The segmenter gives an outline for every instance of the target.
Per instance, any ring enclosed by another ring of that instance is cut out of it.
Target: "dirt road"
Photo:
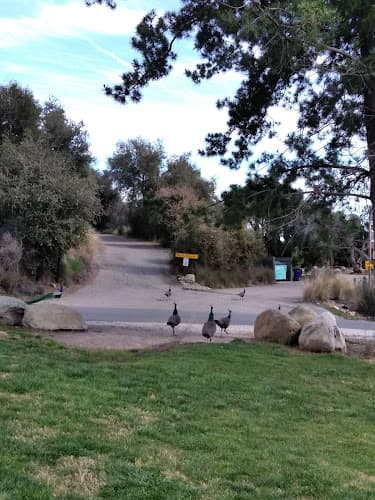
[[[179,309],[184,315],[184,321],[190,323],[199,323],[208,316],[211,303],[218,317],[226,315],[229,308],[232,312],[234,324],[251,324],[255,316],[268,307],[275,308],[280,304],[282,309],[287,310],[299,303],[302,297],[302,282],[284,282],[273,285],[248,287],[243,300],[237,295],[242,289],[225,289],[206,291],[183,290],[176,278],[169,273],[169,265],[170,255],[169,250],[161,248],[157,244],[133,240],[123,237],[102,234],[103,252],[99,273],[91,283],[71,293],[66,294],[60,301],[64,304],[74,306],[82,311],[87,319],[99,321],[164,322],[169,315],[174,301],[178,304]],[[172,289],[172,297],[168,300],[164,295],[170,284]]]
[[[103,249],[99,272],[91,283],[78,289],[69,291],[61,298],[61,303],[75,307],[82,313],[89,325],[89,331],[82,333],[61,333],[51,334],[52,337],[65,344],[78,347],[108,349],[139,349],[172,345],[180,343],[204,342],[201,332],[203,322],[207,320],[211,305],[213,304],[216,317],[223,317],[231,308],[232,320],[228,335],[214,336],[214,342],[229,342],[236,338],[248,340],[252,337],[252,326],[258,314],[268,308],[276,308],[280,306],[282,311],[287,311],[302,302],[303,282],[281,282],[271,285],[247,287],[245,297],[241,299],[237,294],[243,289],[227,289],[204,291],[184,290],[169,271],[170,250],[160,248],[157,244],[133,240],[123,237],[107,235],[102,235]],[[374,325],[369,322],[354,322],[338,319],[338,325],[352,330],[346,330],[351,337],[370,335],[375,338],[375,332],[369,333],[370,328],[375,330]],[[174,300],[177,304],[182,320],[176,330],[177,335],[172,338],[171,329],[165,324],[172,311]],[[164,294],[170,284],[172,288],[172,298],[167,298]]]

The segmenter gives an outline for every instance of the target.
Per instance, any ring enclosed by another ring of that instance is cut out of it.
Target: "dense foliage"
[[[230,282],[234,284],[246,284],[249,276],[245,271],[250,267],[255,257],[264,253],[264,247],[255,230],[245,230],[240,226],[226,229],[221,223],[214,192],[215,184],[201,177],[200,171],[191,161],[188,155],[167,158],[160,144],[152,144],[140,139],[133,139],[125,143],[120,143],[114,154],[109,160],[109,168],[106,175],[112,180],[115,186],[125,197],[127,209],[127,219],[132,235],[148,239],[157,239],[174,251],[198,253],[200,257],[198,263],[193,264],[195,272],[201,269],[213,269],[216,273],[216,280],[210,280],[211,285],[227,284],[227,280],[219,278],[218,269],[224,274],[229,272],[236,273],[237,278]]]
[[[241,75],[242,81],[235,95],[218,102],[218,106],[228,109],[228,130],[208,134],[206,147],[202,154],[220,156],[223,163],[231,167],[238,167],[243,160],[250,161],[253,147],[266,137],[273,137],[278,128],[270,113],[275,105],[299,111],[297,127],[286,137],[286,153],[266,154],[250,164],[250,170],[276,162],[284,178],[288,177],[289,182],[303,176],[312,196],[327,200],[350,195],[370,199],[375,207],[375,29],[375,3],[371,0],[227,0],[183,0],[181,7],[159,16],[152,10],[141,20],[131,44],[140,54],[140,59],[133,61],[133,70],[123,74],[121,83],[105,86],[105,92],[120,102],[139,101],[146,85],[169,74],[177,57],[176,41],[191,37],[202,60],[195,69],[186,71],[187,76],[198,83],[219,73],[234,71]]]
[[[368,235],[359,216],[341,211],[334,210],[330,203],[304,196],[302,189],[293,188],[287,181],[279,178],[275,168],[271,168],[267,176],[254,175],[248,178],[244,186],[232,185],[229,190],[223,193],[224,206],[223,211],[223,222],[226,227],[240,227],[245,224],[257,231],[262,237],[268,255],[293,257],[292,264],[296,267],[310,267],[314,265],[339,265],[350,266],[353,262],[353,254],[354,248],[363,249],[367,247]]]
[[[22,245],[21,269],[36,280],[49,276],[57,279],[61,274],[61,265],[63,256],[71,247],[78,246],[84,239],[90,224],[95,220],[100,211],[96,179],[90,165],[91,161],[87,136],[82,123],[76,124],[66,118],[64,111],[58,103],[51,101],[42,108],[35,100],[30,91],[23,89],[16,83],[12,83],[7,86],[0,87],[0,123],[5,124],[1,130],[0,155],[0,235],[8,234]]]

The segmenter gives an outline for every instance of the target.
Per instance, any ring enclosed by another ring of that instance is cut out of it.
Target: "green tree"
[[[90,175],[83,182],[81,177],[76,171],[74,165],[68,163],[65,155],[48,148],[43,140],[26,136],[20,144],[14,144],[8,139],[4,140],[0,147],[0,233],[9,232],[23,244],[22,266],[29,274],[38,279],[50,274],[55,278],[59,277],[61,261],[64,254],[67,250],[78,245],[85,236],[89,226],[100,212],[100,204],[96,195],[97,184],[94,176]]]
[[[119,190],[123,192],[131,203],[142,202],[147,198],[152,198],[155,194],[159,184],[161,167],[164,156],[164,152],[160,143],[152,144],[140,138],[132,139],[127,142],[118,142],[116,151],[113,156],[108,160],[110,176]]]
[[[125,225],[126,221],[126,206],[122,199],[119,191],[113,184],[109,171],[102,172],[95,172],[98,185],[98,193],[102,208],[102,212],[94,226],[100,231],[111,229],[117,229]]]
[[[13,142],[20,142],[24,137],[27,132],[31,133],[35,135],[37,133],[40,122],[40,106],[33,96],[32,92],[27,89],[21,88],[17,82],[12,82],[7,85],[0,86],[0,144],[6,136]]]
[[[235,95],[218,102],[218,106],[227,109],[229,115],[227,132],[209,133],[203,155],[221,155],[224,164],[234,168],[251,158],[252,148],[268,135],[272,137],[277,131],[268,111],[276,105],[299,110],[298,128],[287,137],[286,144],[293,154],[276,159],[283,166],[286,177],[304,176],[314,195],[325,198],[345,197],[353,195],[370,200],[375,212],[375,29],[375,3],[371,0],[185,0],[180,8],[158,17],[154,10],[147,14],[138,26],[131,45],[140,52],[140,60],[133,60],[133,70],[123,74],[122,81],[113,86],[105,85],[105,92],[120,102],[140,101],[143,89],[149,82],[168,76],[177,57],[176,41],[190,37],[194,38],[194,47],[203,60],[194,69],[185,72],[196,83],[229,70],[238,72],[243,78]],[[249,166],[255,168],[269,164],[273,159],[268,154]]]
[[[316,265],[341,265],[348,266],[352,265],[353,252],[354,248],[362,249],[366,235],[365,230],[359,217],[354,214],[347,214],[341,211],[335,211],[327,206],[310,204],[304,206],[304,210],[299,213],[293,225],[293,231],[290,232],[289,239],[287,243],[289,250],[297,247],[303,257],[304,266],[309,267]]]
[[[168,159],[166,170],[161,174],[161,186],[177,187],[175,186],[190,188],[196,195],[199,199],[210,200],[214,199],[215,183],[202,178],[200,170],[196,166],[192,164],[189,158],[189,155],[186,154]]]
[[[82,176],[87,176],[90,171],[90,165],[92,161],[92,157],[89,150],[88,135],[84,128],[83,122],[75,123],[67,118],[64,110],[56,99],[51,99],[44,105],[41,116],[41,122],[42,124],[41,133],[50,148],[67,156],[69,161]]]
[[[268,254],[276,256],[282,255],[286,240],[288,240],[296,219],[304,205],[303,192],[299,189],[293,188],[290,183],[280,177],[280,172],[273,166],[267,176],[254,175],[249,176],[244,186],[232,185],[229,190],[223,193],[224,208],[223,213],[223,223],[229,227],[242,227],[244,223],[252,227],[262,238]]]

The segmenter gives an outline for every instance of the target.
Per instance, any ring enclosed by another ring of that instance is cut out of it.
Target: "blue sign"
[[[275,279],[278,280],[286,280],[287,270],[287,265],[276,264],[275,267]]]

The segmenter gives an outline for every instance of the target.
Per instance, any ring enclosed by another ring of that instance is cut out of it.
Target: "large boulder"
[[[43,330],[73,330],[80,331],[87,330],[87,326],[83,318],[79,312],[67,306],[50,302],[43,302],[30,305],[26,308],[22,323],[24,327]]]
[[[264,311],[256,318],[254,326],[254,335],[256,339],[285,344],[291,344],[295,342],[295,339],[301,328],[300,324],[294,319],[288,315],[277,310],[270,309]]]
[[[302,329],[298,342],[299,346],[302,350],[313,352],[332,352],[336,351],[343,352],[347,351],[345,339],[341,331],[337,326],[336,319],[330,312],[324,312],[315,318],[310,322],[305,324]]]
[[[6,296],[0,296],[0,324],[15,325],[19,325],[22,323],[22,319],[24,315],[25,308],[27,307],[26,303],[21,300],[14,297]]]
[[[318,315],[316,311],[309,307],[304,305],[300,305],[290,310],[288,314],[300,324],[301,328],[307,323],[314,319]]]

